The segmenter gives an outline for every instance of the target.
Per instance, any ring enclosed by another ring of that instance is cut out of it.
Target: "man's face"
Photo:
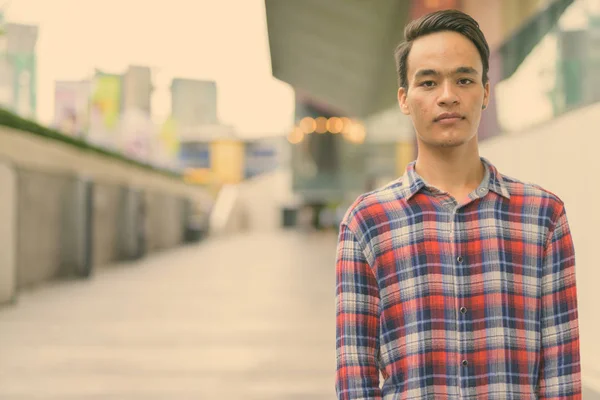
[[[483,106],[487,106],[489,95],[489,83],[482,85],[482,61],[475,45],[467,38],[457,32],[438,32],[417,39],[413,43],[407,62],[408,91],[401,87],[398,92],[398,98],[401,110],[404,114],[411,116],[420,144],[430,147],[456,147],[476,139]]]

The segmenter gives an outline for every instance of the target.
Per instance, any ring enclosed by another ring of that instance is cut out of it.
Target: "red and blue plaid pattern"
[[[520,182],[502,175],[483,157],[486,172],[484,180],[465,202],[458,204],[448,195],[427,184],[415,171],[414,162],[409,165],[403,177],[381,189],[360,196],[348,211],[340,227],[336,267],[337,355],[336,389],[339,399],[424,399],[475,399],[480,400],[581,399],[581,392],[578,321],[574,250],[563,202],[559,198],[537,186]],[[380,389],[380,371],[384,381]]]

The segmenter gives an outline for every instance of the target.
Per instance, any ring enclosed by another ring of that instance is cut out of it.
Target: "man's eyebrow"
[[[479,73],[475,68],[467,66],[462,66],[455,69],[451,74],[461,74],[478,75]],[[437,76],[441,73],[433,69],[421,69],[416,72],[415,78],[420,78],[428,76]]]
[[[460,66],[462,67],[458,67],[455,71],[455,73],[469,74],[473,75],[477,75],[479,74],[477,70],[474,68],[466,66]]]
[[[415,78],[418,78],[428,76],[435,76],[439,75],[439,72],[433,69],[420,69],[422,70],[418,70],[415,75]]]

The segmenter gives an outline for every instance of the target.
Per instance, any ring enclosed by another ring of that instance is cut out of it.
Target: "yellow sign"
[[[242,181],[244,176],[244,167],[245,149],[243,143],[235,140],[224,140],[211,143],[211,168],[214,178],[220,183],[227,184],[238,183]]]

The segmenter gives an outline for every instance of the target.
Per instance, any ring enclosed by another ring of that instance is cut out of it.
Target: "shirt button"
[[[478,191],[478,193],[482,194],[482,195],[487,193],[487,189],[485,188],[479,188]]]
[[[466,307],[462,307],[461,306],[460,311],[462,314],[466,314],[467,310],[467,309]]]
[[[462,363],[463,366],[467,366],[468,365],[468,361],[467,360],[463,360]]]
[[[458,256],[457,258],[457,262],[460,263],[464,262],[463,261],[463,257],[462,256]]]

